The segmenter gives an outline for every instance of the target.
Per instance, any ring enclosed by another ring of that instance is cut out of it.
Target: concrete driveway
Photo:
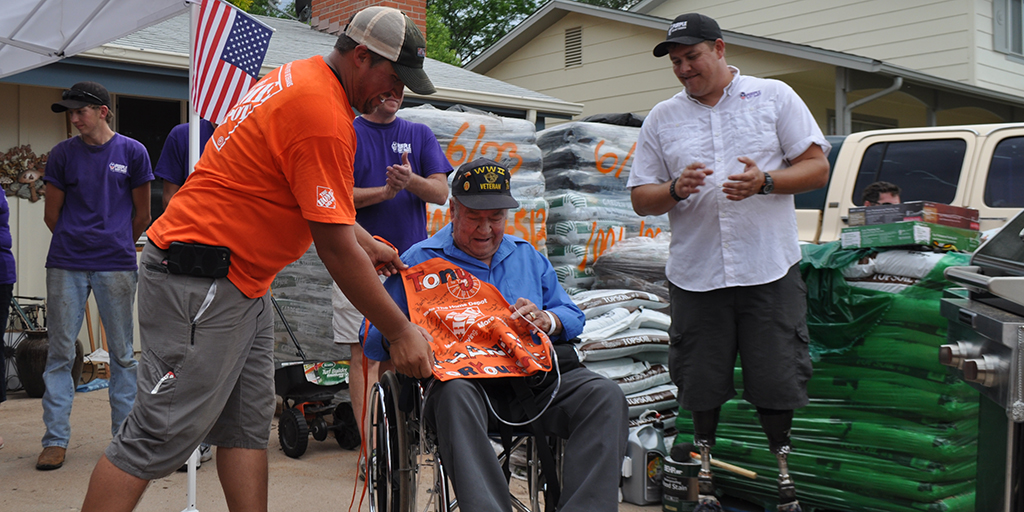
[[[8,400],[0,405],[0,435],[5,439],[5,447],[0,450],[0,510],[24,512],[74,511],[80,509],[92,469],[109,442],[109,407],[106,389],[85,393],[76,393],[71,418],[72,431],[71,440],[64,467],[53,471],[36,471],[34,465],[41,448],[40,440],[44,432],[41,400],[27,397],[23,392],[8,393]],[[341,449],[332,437],[321,442],[310,438],[307,452],[299,459],[290,459],[281,451],[277,438],[277,422],[275,418],[269,450],[269,507],[270,511],[347,510],[354,493],[357,504],[363,483],[356,479],[356,452]],[[179,512],[186,507],[186,473],[175,473],[167,477],[152,482],[136,510],[140,512]],[[216,457],[198,470],[196,508],[201,512],[228,511],[217,475]],[[660,504],[644,507],[623,503],[618,509],[624,512],[661,511]],[[513,489],[519,488],[525,500],[525,484],[513,479]],[[365,502],[360,509],[353,506],[351,510],[369,510]]]

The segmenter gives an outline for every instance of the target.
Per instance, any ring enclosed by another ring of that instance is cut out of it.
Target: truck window
[[[987,206],[994,207],[1024,207],[1024,137],[1012,137],[999,142],[994,151],[985,186],[984,201]]]
[[[924,200],[948,204],[953,201],[966,152],[966,142],[962,138],[918,141],[882,142],[869,146],[862,159],[853,193],[852,204],[862,205],[861,195],[864,188],[873,182],[882,181],[893,183],[901,187],[901,201]]]
[[[828,185],[820,189],[795,195],[795,207],[799,210],[824,210],[828,186]],[[831,145],[831,149],[827,157],[829,165],[829,184],[835,168],[835,162],[846,136],[838,136],[830,135],[825,137]]]

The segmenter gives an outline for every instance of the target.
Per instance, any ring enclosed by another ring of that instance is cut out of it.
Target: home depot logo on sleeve
[[[336,209],[336,202],[333,190],[332,188],[321,186],[317,186],[317,206],[322,208],[331,209]]]

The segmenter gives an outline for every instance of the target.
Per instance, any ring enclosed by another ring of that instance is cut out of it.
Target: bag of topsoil
[[[673,410],[678,408],[677,395],[678,391],[676,386],[671,384],[664,384],[632,394],[626,396],[627,405],[630,418],[636,418],[648,410],[662,411],[667,410]]]
[[[529,120],[503,117],[479,111],[439,110],[429,105],[400,109],[396,115],[407,120],[427,125],[435,135],[450,164],[456,169],[463,164],[484,157],[491,159],[506,167],[515,175],[521,172],[539,172],[543,169],[541,150],[535,144],[536,132],[535,125]]]
[[[793,420],[791,435],[795,443],[818,443],[869,455],[882,460],[901,461],[913,458],[925,461],[948,463],[969,460],[975,456],[977,448],[976,427],[976,416],[947,423],[921,418],[912,419],[888,416],[874,408],[865,408],[860,411],[836,406],[836,400],[812,399],[809,406],[799,410]],[[745,439],[757,443],[766,442],[756,417],[756,410],[752,405],[738,399],[732,399],[722,406],[719,427],[719,433],[729,432],[732,437]],[[685,431],[686,424],[678,424],[677,428]],[[809,413],[804,411],[818,409]]]
[[[931,503],[972,491],[975,483],[970,470],[970,464],[963,465],[964,470],[957,466],[953,472],[938,475],[939,480],[932,482],[915,478],[935,479],[937,475],[908,471],[904,476],[879,471],[877,462],[867,458],[795,448],[787,457],[790,473],[800,489],[813,485],[834,487],[856,495],[860,494],[882,498],[898,503]],[[713,453],[720,459],[763,474],[770,475],[777,472],[777,462],[765,443],[750,442],[734,438],[727,434],[719,431]],[[842,510],[872,510],[859,507],[851,509],[852,504],[846,503]],[[677,437],[686,438],[693,430],[681,430]],[[895,508],[891,510],[914,510],[914,508]],[[725,472],[717,471],[716,479]],[[833,502],[829,509],[837,507]]]
[[[642,361],[638,361],[628,357],[622,357],[620,358],[610,359],[598,361],[581,361],[582,365],[593,372],[609,379],[614,380],[633,375],[645,372],[651,368],[651,364]]]
[[[601,254],[593,266],[597,279],[594,288],[625,289],[640,290],[654,294],[667,301],[669,297],[668,286],[665,270],[669,254],[670,235],[666,232],[653,237],[644,236],[624,239],[618,242],[610,249]]]
[[[333,311],[331,300],[333,280],[317,254],[315,246],[311,246],[298,260],[288,265],[277,274],[271,286],[275,297],[290,327],[307,358],[319,360],[345,359],[349,357],[346,346],[344,353],[339,353],[334,344]],[[300,360],[292,341],[281,319],[275,313],[275,350],[280,360]]]
[[[855,387],[859,381],[869,381],[879,384],[894,386],[898,389],[909,388],[928,392],[933,394],[954,397],[969,397],[976,400],[978,392],[965,382],[948,371],[938,372],[920,373],[915,376],[899,372],[894,372],[862,367],[850,366],[824,361],[814,362],[814,367],[812,380],[841,383],[851,381]]]
[[[569,122],[538,132],[536,142],[544,154],[544,170],[547,172],[560,169],[578,169],[611,176],[625,183],[628,178],[640,129],[635,127],[627,127],[600,123],[578,122]]]
[[[599,220],[591,221],[560,221],[552,223],[548,226],[548,243],[554,245],[580,245],[587,246],[592,245],[596,241],[618,241],[628,238],[633,238],[641,235],[640,222],[630,224],[613,221]],[[614,244],[604,244],[609,246]]]
[[[581,361],[595,361],[620,358],[643,352],[662,351],[668,352],[669,341],[668,332],[654,329],[629,329],[610,336],[586,341],[578,345]]]
[[[615,379],[614,380],[624,394],[631,394],[643,391],[658,386],[671,383],[671,380],[667,366],[663,364],[657,364],[642,372],[629,375]]]
[[[585,290],[591,288],[596,278],[591,267],[587,267],[582,269],[575,265],[561,265],[553,267],[559,282],[564,287],[576,288]]]
[[[601,289],[578,294],[572,297],[573,301],[588,319],[593,318],[613,309],[618,308],[624,308],[631,311],[641,307],[648,309],[665,309],[669,306],[667,301],[656,295],[644,291],[625,289]]]
[[[545,197],[549,204],[549,223],[561,221],[611,221],[623,223],[636,223],[643,220],[641,234],[653,236],[668,228],[668,219],[666,215],[641,217],[636,214],[627,195],[623,197],[561,190],[548,190]]]

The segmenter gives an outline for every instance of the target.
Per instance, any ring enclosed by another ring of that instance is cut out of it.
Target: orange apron
[[[401,272],[411,321],[424,328],[433,336],[432,344],[435,360],[431,372],[441,382],[457,378],[484,378],[526,376],[551,370],[550,340],[544,332],[537,330],[538,343],[530,332],[530,324],[524,320],[511,318],[509,304],[494,285],[481,281],[465,270],[442,258],[434,258]]]

